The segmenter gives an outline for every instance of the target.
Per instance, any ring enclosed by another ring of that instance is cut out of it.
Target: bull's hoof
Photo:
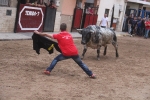
[[[97,58],[98,62],[100,59],[101,58]]]

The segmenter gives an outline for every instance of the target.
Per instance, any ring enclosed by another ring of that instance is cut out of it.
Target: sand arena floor
[[[56,55],[60,54],[55,50],[53,54],[49,55],[47,51],[41,48],[41,54],[39,55],[33,50],[32,45],[32,40],[0,41],[0,100],[150,100],[150,39],[144,39],[141,37],[118,37],[119,53],[119,58],[115,58],[115,51],[113,45],[108,45],[107,54],[106,56],[102,56],[104,48],[101,48],[100,61],[97,61],[96,56],[96,50],[89,48],[87,52],[83,61],[96,75],[98,79],[90,79],[72,59],[67,60],[59,62],[51,73],[51,75],[47,76],[42,73],[47,67]],[[80,39],[75,40],[75,45],[76,43],[80,56],[82,53],[83,47],[80,43]]]

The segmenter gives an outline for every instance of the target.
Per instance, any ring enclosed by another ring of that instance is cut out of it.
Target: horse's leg
[[[100,50],[101,46],[98,46],[97,49],[97,60],[100,60]]]
[[[104,47],[104,51],[103,55],[106,55],[107,51],[107,45]]]
[[[85,45],[83,51],[81,59],[83,59],[88,47]]]
[[[112,44],[115,48],[116,52],[116,57],[119,57],[118,51],[118,47],[117,42],[113,41],[115,42],[112,42]]]

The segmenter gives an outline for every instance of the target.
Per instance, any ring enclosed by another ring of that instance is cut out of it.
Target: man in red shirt
[[[150,19],[148,18],[145,22],[145,33],[144,38],[147,39],[149,35],[150,27]]]
[[[55,58],[54,59],[50,65],[44,72],[46,75],[50,75],[50,73],[53,69],[57,63],[59,61],[71,58],[77,63],[90,78],[96,78],[94,74],[92,72],[81,60],[78,54],[78,51],[73,41],[73,39],[71,35],[71,34],[66,31],[67,27],[68,26],[64,23],[63,22],[60,26],[60,28],[61,32],[57,34],[53,34],[53,35],[51,34],[43,33],[36,31],[33,32],[42,36],[46,36],[50,38],[56,39],[58,42],[58,44],[62,52],[62,54],[60,54]]]

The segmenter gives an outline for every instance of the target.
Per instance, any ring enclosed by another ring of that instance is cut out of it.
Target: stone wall
[[[56,12],[55,24],[54,28],[54,32],[59,32],[60,31],[60,27],[61,17],[61,13],[60,12]]]
[[[10,7],[17,7],[18,0],[9,0],[10,2]]]
[[[73,16],[69,15],[63,15],[62,13],[61,18],[61,23],[66,23],[67,25],[67,31],[69,31],[70,33],[72,25]]]
[[[16,8],[8,7],[0,7],[0,19],[1,17],[0,22],[0,32],[14,32],[15,23],[16,13]]]

